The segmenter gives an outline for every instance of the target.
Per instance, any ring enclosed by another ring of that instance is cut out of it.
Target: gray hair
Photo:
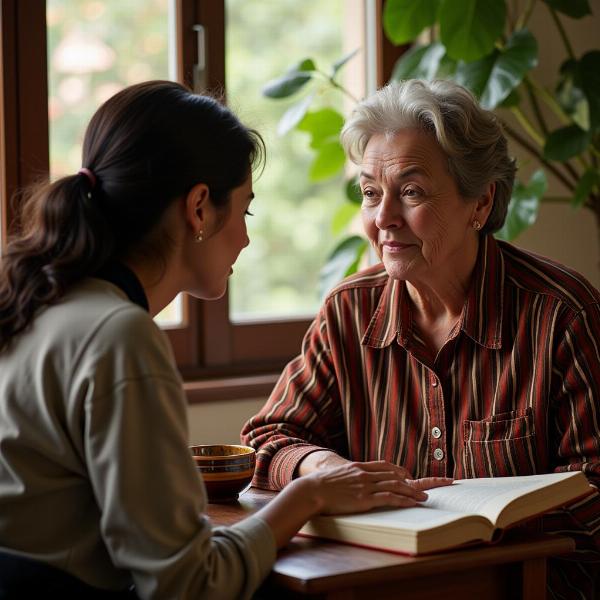
[[[438,80],[430,82],[413,79],[387,85],[358,104],[344,125],[341,135],[342,144],[349,158],[357,165],[361,161],[367,144],[371,137],[378,134],[393,135],[402,129],[416,127],[432,133],[448,158],[448,167],[461,195],[466,198],[473,198],[484,194],[487,184],[496,182],[493,208],[486,223],[481,232],[491,233],[500,229],[505,220],[516,171],[515,160],[508,156],[506,139],[496,116],[491,112],[480,107],[477,101],[469,91],[454,82]]]

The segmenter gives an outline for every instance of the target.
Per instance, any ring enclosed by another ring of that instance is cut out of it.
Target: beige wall
[[[250,399],[248,400],[236,400],[220,402],[195,404],[190,406],[188,410],[190,432],[189,439],[191,444],[204,444],[225,443],[240,444],[239,433],[246,420],[257,412],[267,399]]]
[[[596,287],[600,288],[600,251],[597,228],[592,213],[586,210],[575,211],[567,205],[552,204],[542,205],[538,221],[515,242],[519,246],[553,258],[575,269],[586,276]],[[262,406],[264,399],[254,399],[212,403],[204,403],[191,406],[189,412],[191,443],[238,443],[240,430],[244,422]],[[547,9],[543,3],[538,2],[530,23],[530,27],[540,43],[540,64],[534,75],[539,82],[550,87],[554,85],[557,67],[564,58],[563,47]],[[563,21],[578,56],[597,46],[597,32],[600,28],[599,15],[578,21],[564,17]],[[550,178],[549,196],[565,196],[566,192],[560,184]],[[521,164],[524,175],[532,171],[533,166],[525,155],[521,154]],[[515,147],[514,154],[520,155]]]
[[[538,220],[534,226],[525,232],[515,241],[516,245],[552,258],[564,264],[573,268],[585,276],[596,288],[600,289],[600,249],[598,241],[598,233],[594,217],[590,210],[582,210],[576,211],[567,206],[551,204],[542,207]]]

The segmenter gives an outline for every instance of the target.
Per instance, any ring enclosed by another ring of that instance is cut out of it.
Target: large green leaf
[[[362,205],[362,195],[359,183],[359,177],[355,176],[347,180],[345,187],[345,193],[347,200],[354,204]]]
[[[442,57],[439,63],[435,78],[442,79],[447,79],[452,78],[456,70],[457,65],[457,61],[449,56],[446,52]]]
[[[580,18],[592,14],[589,5],[588,0],[544,0],[544,2],[552,8],[562,13],[574,18]]]
[[[536,40],[530,32],[524,29],[516,32],[510,37],[505,47],[501,50],[496,50],[491,54],[479,60],[471,62],[459,62],[454,77],[458,83],[465,86],[478,96],[483,107],[489,109],[493,109],[503,102],[521,82],[528,71],[537,65],[538,48]]]
[[[568,59],[560,66],[560,77],[556,92],[558,100],[563,109],[581,129],[595,131],[600,130],[600,50],[594,50],[586,53],[579,61],[572,59]]]
[[[520,93],[514,88],[509,95],[499,104],[500,107],[505,108],[510,108],[516,106],[518,106],[521,101]]]
[[[396,81],[407,79],[419,79],[432,80],[437,76],[441,61],[445,56],[445,49],[443,45],[439,43],[433,43],[426,46],[422,46],[416,45],[402,55],[395,65],[391,76],[391,80]]]
[[[580,128],[586,130],[590,130],[590,117],[589,104],[585,93],[582,88],[580,63],[577,60],[569,59],[561,65],[559,80],[556,90],[556,97],[564,112],[569,115]]]
[[[290,107],[281,118],[277,127],[277,132],[280,136],[284,135],[293,128],[303,119],[309,108],[314,98],[314,93],[308,95],[299,102]]]
[[[522,81],[526,73],[537,65],[538,59],[538,47],[536,39],[529,31],[524,29],[514,33],[509,39],[504,49],[501,50],[497,56],[488,80],[480,100],[483,107],[489,109],[497,107]]]
[[[383,13],[383,26],[387,37],[394,44],[399,45],[412,41],[427,27],[432,25],[435,21],[437,11],[440,0],[387,0]]]
[[[600,128],[600,50],[594,50],[585,54],[579,61],[580,85],[588,101],[589,109],[590,129],[595,132]]]
[[[332,137],[338,138],[344,122],[343,116],[337,111],[331,108],[324,108],[319,110],[306,113],[302,120],[298,123],[297,128],[301,131],[308,132],[311,136],[310,148],[317,149],[326,142],[330,142]]]
[[[577,184],[572,202],[572,207],[577,208],[584,204],[589,195],[592,191],[594,187],[600,186],[600,172],[597,168],[590,167],[585,172]]]
[[[309,172],[309,177],[311,181],[316,182],[324,180],[337,175],[342,169],[345,163],[345,154],[340,143],[336,137],[329,140],[323,143],[318,147],[316,155],[311,165]]]
[[[291,67],[284,75],[267,83],[262,90],[263,95],[272,98],[283,98],[294,94],[306,84],[312,77],[312,73],[316,68],[314,61],[308,58]]]
[[[471,62],[459,61],[453,78],[456,82],[470,90],[475,96],[479,97],[483,94],[492,72],[498,54],[497,50],[491,54],[479,60]]]
[[[535,172],[526,186],[517,181],[514,186],[512,196],[508,208],[507,216],[504,225],[499,231],[494,234],[497,238],[509,241],[514,240],[523,231],[529,227],[536,221],[539,209],[540,200],[545,193],[547,188],[547,180],[544,171],[540,169]]]
[[[591,140],[591,136],[590,132],[583,130],[578,125],[570,125],[554,131],[548,135],[544,148],[543,154],[546,159],[554,160],[563,162],[583,152],[588,146]]]
[[[331,223],[331,230],[334,235],[339,235],[349,224],[356,216],[360,209],[358,205],[351,203],[345,202],[337,209],[333,216]]]
[[[447,50],[449,56],[458,60],[471,61],[479,59],[487,55],[493,50],[496,40],[501,36],[505,24],[506,8],[504,0],[442,0],[438,14],[441,40]]]
[[[338,244],[329,257],[327,262],[321,270],[319,280],[319,286],[322,298],[336,285],[345,277],[356,272],[361,258],[368,246],[368,242],[364,238],[354,235],[343,240]]]

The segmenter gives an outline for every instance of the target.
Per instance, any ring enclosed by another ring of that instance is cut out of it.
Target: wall
[[[256,413],[262,406],[266,399],[249,399],[247,400],[237,400],[209,403],[211,402],[190,405],[188,410],[190,434],[189,436],[190,444],[208,444],[225,443],[240,444],[239,433],[246,420]]]
[[[514,242],[519,246],[555,259],[575,269],[587,277],[596,287],[600,289],[600,250],[599,237],[594,217],[590,211],[584,210],[575,211],[568,205],[549,203],[542,205],[538,221]],[[253,399],[213,403],[205,403],[189,406],[190,443],[239,443],[239,432],[244,422],[262,406],[266,399]],[[540,43],[540,64],[533,75],[539,82],[550,88],[555,84],[557,70],[564,57],[563,46],[547,9],[543,3],[538,1],[529,25]],[[597,46],[600,14],[597,3],[592,3],[596,15],[577,21],[566,17],[562,19],[577,56]],[[530,159],[517,148],[512,148],[512,152],[520,158],[521,169],[526,178],[533,169]],[[554,197],[568,195],[559,183],[550,177],[549,195]],[[553,123],[549,115],[549,123]]]

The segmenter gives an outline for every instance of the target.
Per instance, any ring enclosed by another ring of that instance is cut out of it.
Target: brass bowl
[[[197,468],[203,479],[207,492],[208,502],[213,503],[231,502],[237,500],[239,495],[249,488],[254,474],[256,459],[256,454],[254,448],[238,445],[220,444],[222,445],[196,445],[189,447]]]

